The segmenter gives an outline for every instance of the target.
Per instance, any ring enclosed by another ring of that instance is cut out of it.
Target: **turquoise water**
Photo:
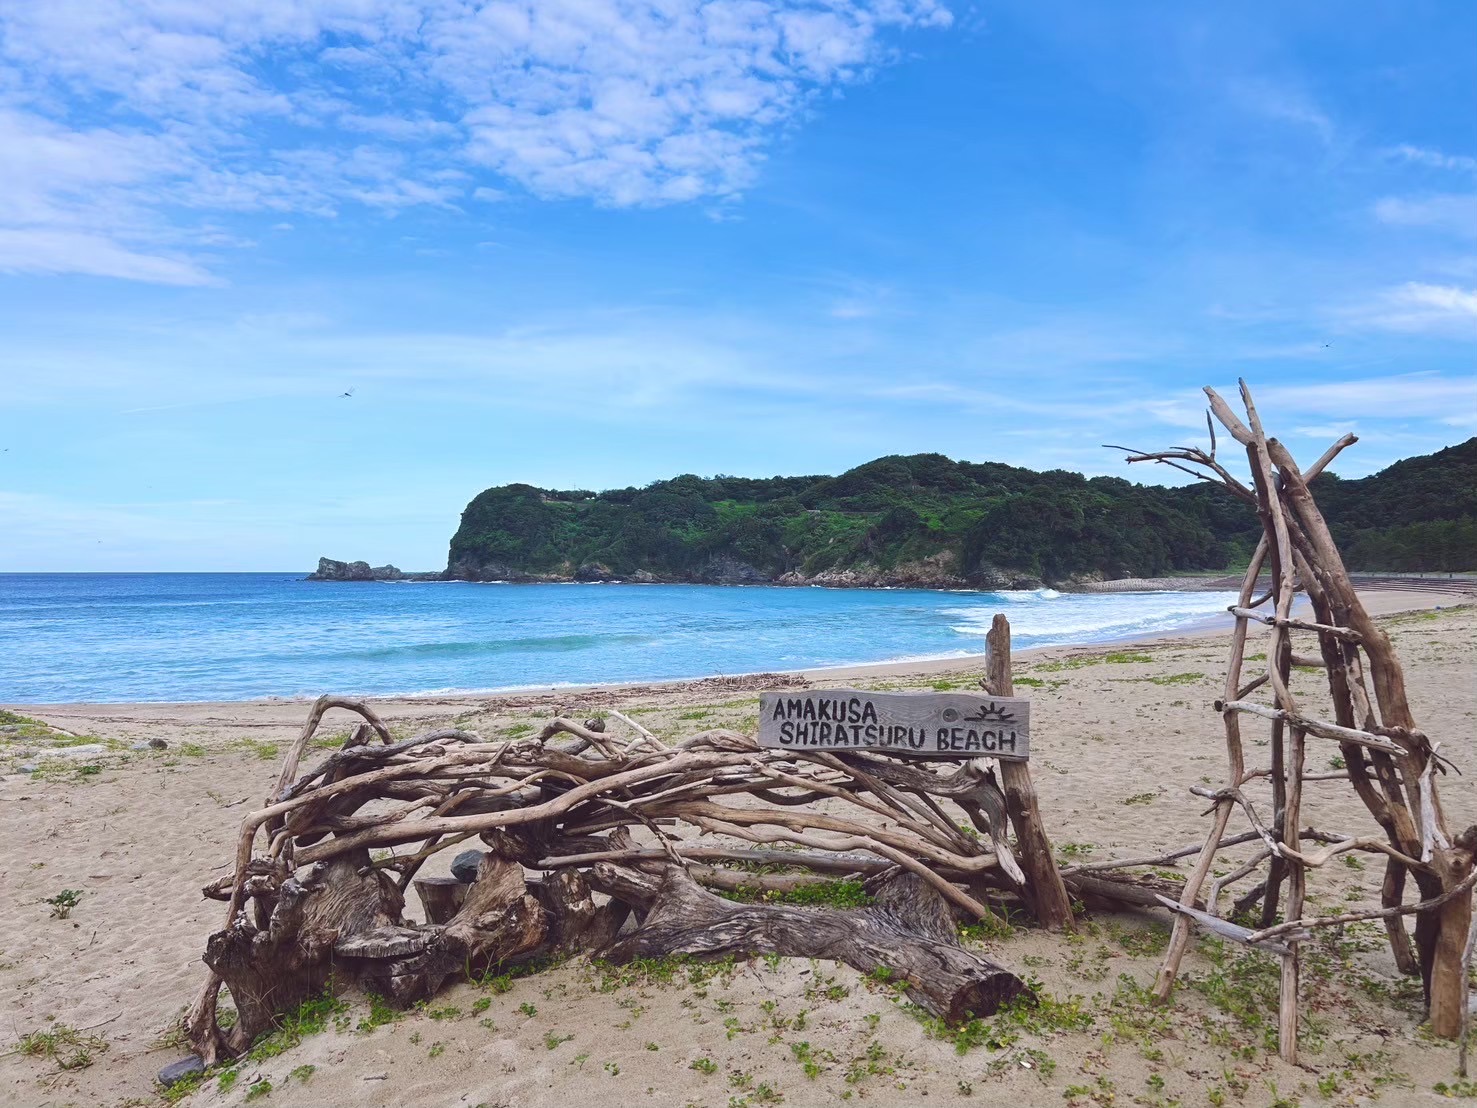
[[[456,583],[335,583],[302,581],[299,574],[0,574],[0,703],[226,700],[337,693],[391,695],[669,679],[983,653],[985,632],[995,611],[1009,615],[1016,647],[1104,641],[1183,627],[1220,614],[1235,597],[1227,593],[1059,594],[1051,590],[1007,593],[658,585],[511,585]]]

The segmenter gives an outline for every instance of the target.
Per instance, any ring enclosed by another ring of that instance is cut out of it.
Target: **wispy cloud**
[[[1401,197],[1388,197],[1377,201],[1374,210],[1376,216],[1382,223],[1402,227],[1422,227],[1466,237],[1477,238],[1477,193],[1471,194],[1442,194],[1411,198]]]
[[[1402,162],[1438,169],[1477,175],[1477,157],[1448,153],[1438,150],[1406,144],[1401,144],[1386,151],[1388,156]]]
[[[1354,326],[1413,333],[1451,334],[1463,337],[1477,337],[1477,290],[1453,285],[1442,285],[1419,282],[1408,282],[1398,287],[1387,290],[1374,302],[1349,313]]]
[[[147,3],[140,0],[14,0],[0,8],[0,232],[7,234],[0,265],[11,270],[83,273],[178,284],[208,281],[206,266],[189,250],[187,211],[300,212],[327,217],[349,204],[387,211],[421,205],[450,206],[499,200],[510,185],[541,197],[585,199],[615,207],[733,199],[755,179],[771,137],[800,118],[819,92],[858,81],[897,56],[888,38],[899,30],[948,26],[952,16],[939,0],[626,0],[506,0],[474,6],[451,0],[237,0],[228,4]]]
[[[1309,93],[1291,84],[1262,77],[1238,80],[1232,86],[1231,91],[1233,100],[1244,108],[1269,119],[1310,129],[1315,133],[1322,143],[1331,144],[1335,136],[1334,122]]]
[[[1458,377],[1435,373],[1417,373],[1362,379],[1290,385],[1271,385],[1257,390],[1258,406],[1281,410],[1281,418],[1315,416],[1350,422],[1375,414],[1382,421],[1410,419],[1435,419],[1453,426],[1468,425],[1477,420],[1477,376]]]

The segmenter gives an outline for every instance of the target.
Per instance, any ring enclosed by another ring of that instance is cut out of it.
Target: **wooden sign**
[[[803,750],[877,750],[918,757],[989,757],[1026,761],[1029,747],[1029,701],[1021,698],[991,696],[985,693],[875,693],[849,689],[761,692],[758,740],[762,747]]]

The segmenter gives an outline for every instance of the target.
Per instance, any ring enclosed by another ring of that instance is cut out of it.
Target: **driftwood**
[[[671,746],[617,712],[630,737],[607,732],[600,721],[553,720],[536,736],[492,743],[469,731],[441,729],[396,742],[370,708],[356,701],[326,696],[315,704],[266,804],[243,820],[232,872],[203,891],[227,904],[223,928],[208,939],[205,961],[211,972],[186,1020],[189,1040],[205,1062],[238,1054],[285,1011],[333,978],[357,984],[401,1005],[429,997],[455,976],[538,957],[582,952],[607,958],[773,953],[832,958],[870,972],[884,968],[925,1010],[950,1021],[988,1013],[1027,988],[1014,974],[958,944],[954,920],[988,918],[991,902],[1034,910],[1045,926],[1071,926],[1070,906],[1026,778],[1003,786],[993,759],[908,762],[886,752],[765,750],[744,734],[712,730]],[[1180,891],[1176,883],[1097,871],[1068,883],[1093,903],[1141,905]],[[840,877],[864,883],[873,900],[855,909],[795,907],[773,900]],[[355,711],[364,721],[341,748],[304,771],[301,760],[327,710]],[[483,851],[473,882],[419,874],[428,858],[472,846]],[[235,1026],[222,1030],[216,1012],[224,988],[238,1011]],[[405,917],[406,893],[413,889],[424,920]],[[1008,626],[993,664],[1008,667]]]
[[[1250,392],[1242,381],[1243,421],[1215,391],[1207,388],[1211,450],[1183,446],[1157,452],[1129,451],[1129,462],[1153,461],[1221,483],[1256,509],[1264,532],[1230,612],[1236,620],[1223,696],[1213,705],[1222,717],[1229,766],[1226,786],[1216,790],[1190,789],[1213,800],[1211,829],[1176,904],[1174,931],[1155,988],[1160,999],[1168,999],[1195,925],[1250,945],[1272,946],[1282,958],[1279,1051],[1287,1062],[1297,1062],[1299,947],[1314,929],[1365,919],[1383,919],[1398,967],[1422,976],[1433,1033],[1455,1039],[1465,1027],[1474,874],[1477,828],[1450,835],[1432,772],[1447,769],[1433,744],[1414,724],[1400,666],[1388,638],[1363,609],[1309,487],[1315,478],[1356,437],[1346,434],[1304,472],[1281,443],[1265,434]],[[1308,740],[1336,742],[1346,767],[1343,775],[1381,829],[1380,835],[1320,834],[1301,830],[1304,781],[1330,778],[1305,771]],[[1323,917],[1303,917],[1306,872],[1351,849],[1385,855],[1386,869],[1380,907]],[[1312,664],[1324,672],[1333,718],[1307,709],[1288,687],[1292,666]],[[1263,841],[1255,858],[1213,883],[1204,911],[1196,905],[1218,849],[1249,837]],[[1221,890],[1266,865],[1266,876],[1233,904],[1238,913],[1260,904],[1261,927],[1252,930],[1216,915]],[[1241,727],[1245,718],[1269,722],[1271,768],[1247,770]],[[1252,483],[1239,481],[1216,460],[1215,421],[1246,451]],[[1254,624],[1270,628],[1266,671],[1243,684],[1249,628]],[[1249,835],[1227,836],[1230,820],[1239,810],[1253,827]],[[1318,655],[1293,651],[1293,633],[1316,639]],[[1297,594],[1305,593],[1313,619],[1291,614]],[[1403,901],[1407,875],[1413,878],[1422,898],[1412,905]],[[1256,585],[1263,569],[1269,569],[1273,586],[1258,597]],[[1270,785],[1270,797],[1258,799],[1248,789],[1262,781]],[[1416,916],[1414,952],[1402,920]],[[1330,844],[1312,853],[1301,844],[1309,836]],[[1245,699],[1262,688],[1271,692],[1270,704]]]
[[[964,1021],[974,1014],[994,1012],[1002,1003],[1025,992],[1024,982],[994,962],[965,949],[959,942],[954,918],[943,898],[916,875],[894,871],[877,887],[872,905],[858,910],[821,912],[783,906],[736,904],[703,890],[677,866],[669,866],[653,888],[647,916],[641,926],[606,950],[606,956],[618,961],[678,954],[708,956],[730,953],[769,954],[835,959],[866,973],[902,982],[910,999],[949,1022]]]

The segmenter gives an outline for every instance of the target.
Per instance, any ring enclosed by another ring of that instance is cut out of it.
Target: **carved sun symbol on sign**
[[[1006,723],[1014,721],[1014,713],[1008,709],[1000,706],[993,701],[986,705],[981,705],[978,714],[965,718],[970,722],[993,722]]]

